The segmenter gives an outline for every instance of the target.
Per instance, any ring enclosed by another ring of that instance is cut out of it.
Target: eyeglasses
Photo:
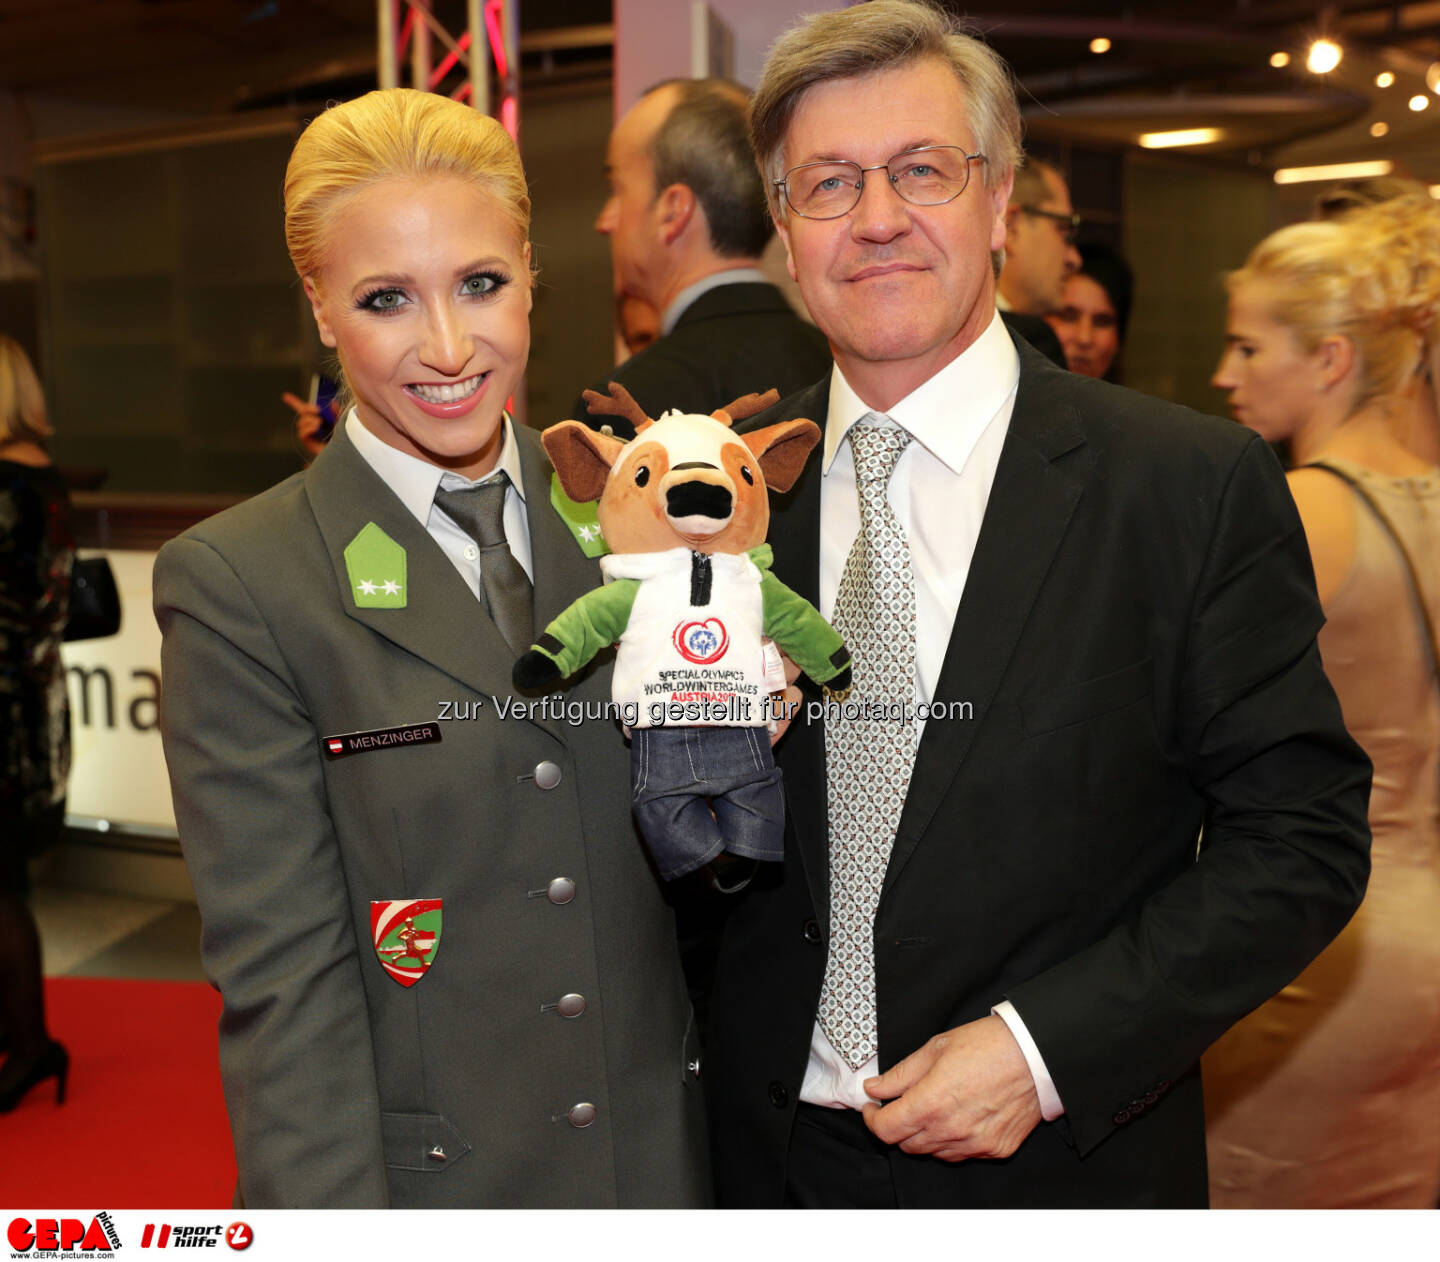
[[[1025,213],[1050,220],[1056,224],[1067,244],[1074,244],[1083,221],[1078,212],[1064,213],[1051,211],[1030,205],[1020,205],[1018,208]]]
[[[829,161],[804,164],[789,169],[774,185],[783,190],[788,207],[802,217],[820,220],[836,219],[850,212],[860,201],[865,172],[883,170],[900,197],[911,204],[930,206],[948,203],[963,193],[969,182],[970,163],[985,160],[983,153],[971,154],[956,146],[926,146],[895,155],[885,164],[867,167],[848,161]]]

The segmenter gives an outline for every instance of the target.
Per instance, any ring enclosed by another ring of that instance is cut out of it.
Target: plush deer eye
[[[634,480],[636,485],[640,487],[646,486],[650,477],[650,471],[647,466],[641,465],[636,471]]]
[[[754,477],[748,466],[742,466],[740,470],[741,476],[748,485],[754,485]]]

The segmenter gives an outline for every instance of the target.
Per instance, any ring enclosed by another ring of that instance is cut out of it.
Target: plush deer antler
[[[644,412],[638,403],[623,385],[612,380],[608,385],[609,397],[591,389],[584,390],[583,398],[591,414],[620,416],[631,421],[637,436],[654,423]]]
[[[728,426],[739,420],[743,420],[755,415],[776,403],[779,398],[778,391],[772,388],[763,394],[750,393],[711,413],[712,418]]]

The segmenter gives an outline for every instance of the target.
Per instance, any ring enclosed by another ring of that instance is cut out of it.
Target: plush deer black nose
[[[686,481],[671,486],[666,493],[666,509],[668,517],[677,518],[700,516],[722,519],[728,518],[732,510],[732,494],[727,488],[703,481]]]

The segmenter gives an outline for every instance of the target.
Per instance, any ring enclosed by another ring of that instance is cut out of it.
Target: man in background
[[[1067,366],[1060,343],[1044,318],[1063,308],[1065,280],[1081,265],[1075,242],[1080,217],[1074,213],[1067,185],[1057,169],[1043,160],[1029,159],[1017,172],[1005,215],[1006,235],[1002,267],[998,279],[996,302],[1009,329],[1020,334],[1060,366]]]
[[[829,370],[830,358],[824,336],[794,313],[781,292],[760,273],[760,259],[773,231],[746,130],[747,93],[740,86],[717,79],[667,81],[649,90],[615,127],[609,142],[606,167],[611,193],[596,221],[596,230],[609,237],[620,297],[641,299],[661,314],[659,338],[594,385],[603,393],[608,380],[622,383],[651,417],[671,408],[706,414],[744,394],[775,388],[784,396],[816,381]],[[572,415],[592,425],[609,424],[621,437],[631,437],[630,423],[615,416],[592,417],[579,401]]]

